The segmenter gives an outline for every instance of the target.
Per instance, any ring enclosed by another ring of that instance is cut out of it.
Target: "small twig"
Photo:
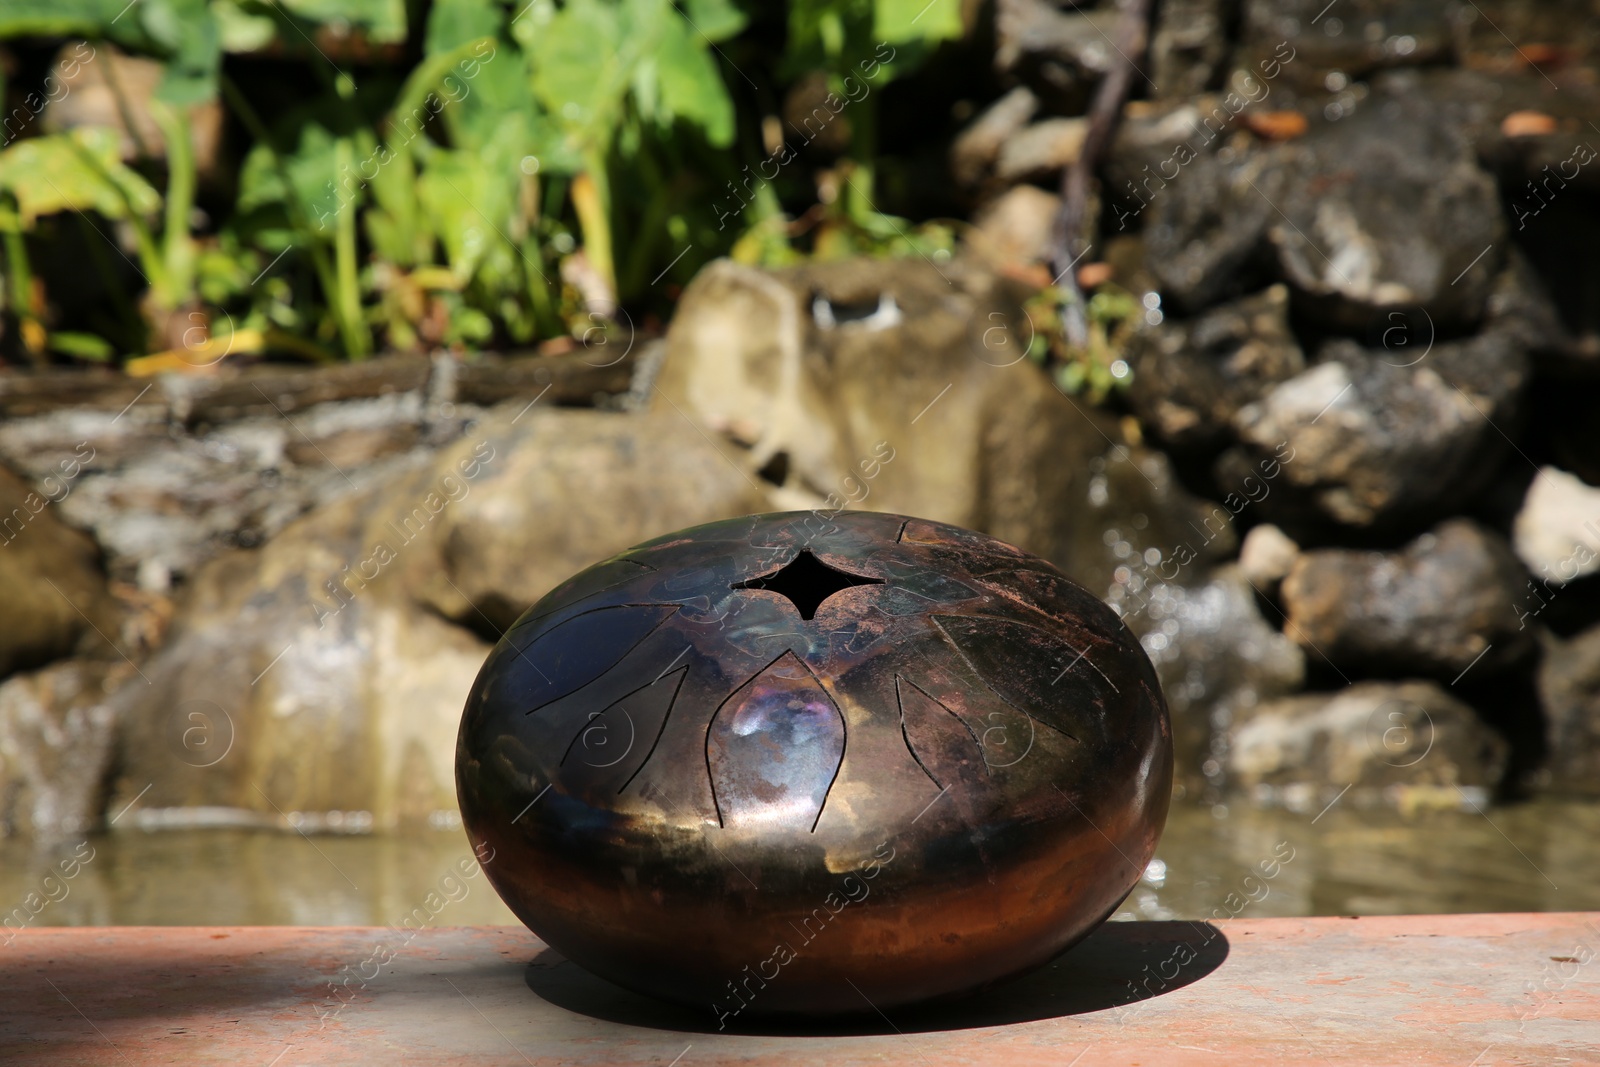
[[[1082,245],[1091,179],[1110,142],[1129,91],[1135,67],[1144,53],[1148,32],[1149,0],[1124,0],[1115,31],[1118,59],[1099,84],[1089,110],[1086,135],[1078,158],[1063,169],[1061,184],[1062,204],[1054,224],[1052,267],[1063,290],[1062,322],[1068,344],[1080,348],[1087,344],[1088,334],[1083,298],[1072,266],[1083,253]]]

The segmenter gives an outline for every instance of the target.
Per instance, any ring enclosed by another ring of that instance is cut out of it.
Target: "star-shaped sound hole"
[[[794,559],[776,572],[732,585],[732,589],[763,589],[778,593],[792,602],[804,620],[812,620],[821,604],[836,593],[856,586],[885,583],[883,579],[854,574],[836,568],[820,560],[808,549],[802,549]]]

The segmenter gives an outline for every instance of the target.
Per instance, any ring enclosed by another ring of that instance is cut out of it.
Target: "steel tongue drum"
[[[456,766],[460,812],[492,883],[514,913],[555,951],[614,984],[730,1016],[852,1013],[972,992],[1050,961],[1107,918],[1137,882],[1153,853],[1168,810],[1172,772],[1171,723],[1151,662],[1114,612],[1047,562],[978,532],[890,514],[793,512],[718,521],[651,540],[580,572],[537,603],[502,636],[477,677],[460,725]]]

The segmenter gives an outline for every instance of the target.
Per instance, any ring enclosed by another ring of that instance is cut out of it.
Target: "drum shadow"
[[[1044,1020],[1108,1010],[1161,996],[1200,980],[1221,966],[1228,954],[1228,940],[1219,928],[1204,921],[1106,922],[1082,942],[1035,972],[958,1000],[893,1009],[887,1016],[864,1001],[861,1014],[805,1019],[757,1016],[750,1012],[726,1019],[723,1027],[709,1005],[705,1010],[663,1002],[622,988],[589,973],[547,948],[525,968],[526,985],[546,1002],[575,1013],[611,1023],[693,1033],[725,1033],[770,1036],[846,1036],[921,1033],[989,1027]]]

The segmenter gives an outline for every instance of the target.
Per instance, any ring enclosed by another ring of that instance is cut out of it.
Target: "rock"
[[[1304,371],[1306,361],[1288,325],[1288,289],[1279,284],[1253,296],[1213,309],[1190,321],[1169,319],[1132,335],[1126,357],[1135,372],[1128,396],[1143,425],[1167,444],[1180,447],[1211,447],[1231,437],[1231,421],[1237,409],[1260,398],[1268,389]]]
[[[1294,57],[1284,64],[1286,80],[1305,91],[1334,90],[1386,67],[1408,65],[1433,65],[1454,57],[1455,36],[1474,13],[1436,0],[1349,0],[1330,10],[1324,0],[1244,0],[1235,63],[1246,67],[1286,47]]]
[[[1280,156],[1287,146],[1261,151],[1231,132],[1234,117],[1217,97],[1203,97],[1192,103],[1180,104],[1141,121],[1125,122],[1115,138],[1107,168],[1106,195],[1116,198],[1102,225],[1119,233],[1141,226],[1146,245],[1145,262],[1159,283],[1164,302],[1183,312],[1196,313],[1219,301],[1258,290],[1272,281],[1264,240],[1269,224],[1279,217],[1273,205],[1284,202],[1286,185],[1296,178]]]
[[[1226,761],[1230,787],[1249,794],[1258,804],[1276,804],[1311,813],[1339,798],[1348,785],[1343,801],[1357,807],[1386,803],[1404,807],[1483,806],[1498,785],[1507,760],[1507,744],[1477,717],[1472,709],[1431,682],[1409,681],[1396,683],[1362,682],[1331,693],[1310,693],[1262,703],[1234,721]]]
[[[1051,231],[1062,204],[1059,197],[1034,186],[1023,184],[1012,188],[979,210],[974,222],[975,228],[967,237],[968,244],[998,269],[1048,262],[1051,254]]]
[[[75,446],[93,457],[63,507],[64,517],[93,532],[106,553],[109,571],[120,580],[139,581],[158,591],[230,545],[254,545],[277,532],[308,508],[352,492],[423,446],[424,406],[416,392],[314,406],[290,418],[274,414],[243,419],[190,435],[171,433],[163,414],[135,406],[126,413],[64,411],[0,427],[0,455],[30,456],[33,463],[71,454]]]
[[[1547,728],[1548,758],[1545,770],[1546,784],[1553,793],[1600,796],[1600,627],[1593,627],[1566,641],[1545,635],[1544,652],[1537,674],[1537,686]]]
[[[1269,455],[1282,460],[1288,490],[1264,506],[1273,520],[1292,528],[1329,520],[1351,527],[1397,526],[1432,521],[1471,498],[1492,476],[1508,445],[1502,433],[1516,426],[1529,363],[1513,326],[1492,323],[1489,329],[1465,341],[1435,342],[1429,337],[1383,349],[1365,349],[1349,339],[1325,344],[1314,366],[1278,385],[1234,413],[1234,429],[1245,448],[1242,454],[1224,454],[1216,466],[1222,484],[1237,484],[1242,472]]]
[[[1369,328],[1375,314],[1391,308],[1421,308],[1440,329],[1471,326],[1480,319],[1504,255],[1506,231],[1494,178],[1479,166],[1472,145],[1448,111],[1421,93],[1418,79],[1408,72],[1375,80],[1370,98],[1350,116],[1314,123],[1308,136],[1274,149],[1294,174],[1266,230],[1281,276],[1304,297],[1304,310],[1333,328],[1357,333]]]
[[[1246,535],[1241,545],[1238,565],[1241,575],[1255,588],[1268,595],[1277,589],[1278,585],[1291,571],[1300,554],[1300,546],[1276,526],[1269,523],[1253,527]]]
[[[329,818],[376,828],[410,825],[454,812],[453,752],[460,708],[493,638],[536,598],[581,568],[664,530],[768,508],[765,496],[730,466],[683,417],[671,411],[637,415],[536,408],[514,401],[435,456],[424,456],[302,517],[258,550],[228,552],[197,569],[166,645],[142,667],[151,684],[134,680],[115,696],[126,726],[114,802],[129,803],[145,789],[138,818],[167,826],[212,819],[330,826]],[[181,742],[189,714],[200,714],[218,739],[199,752]]]
[[[1215,80],[1226,58],[1229,38],[1228,29],[1236,4],[1231,0],[1168,0],[1157,8],[1149,52],[1151,79],[1158,96],[1171,98],[1191,96],[1205,91]]]
[[[773,509],[765,483],[744,478],[676,412],[666,410],[626,417],[587,412],[531,412],[502,437],[486,436],[504,460],[453,508],[438,534],[439,566],[410,580],[415,599],[453,622],[479,630],[487,622],[491,637],[512,624],[529,606],[580,568],[659,534],[719,518]]]
[[[54,837],[85,832],[99,823],[104,801],[105,780],[113,758],[117,715],[108,695],[125,682],[142,685],[132,664],[70,660],[33,672],[13,676],[0,685],[0,837],[21,836]]]
[[[1101,532],[1082,508],[1092,477],[1086,466],[1119,434],[1115,422],[1059,393],[1025,353],[1036,331],[1021,309],[1020,292],[970,261],[907,259],[816,263],[770,273],[721,260],[703,269],[685,292],[667,336],[667,353],[656,387],[656,408],[685,415],[714,440],[737,468],[771,483],[777,506],[798,509],[853,507],[901,513],[980,530],[1048,559],[1073,574],[1079,544]]]
[[[977,186],[992,168],[1005,142],[1026,127],[1040,105],[1037,98],[1026,86],[1018,86],[994,102],[954,139],[950,152],[951,173],[959,184],[969,187]]]
[[[1530,650],[1532,635],[1519,620],[1516,605],[1522,599],[1526,576],[1507,546],[1496,536],[1467,519],[1451,519],[1396,552],[1319,549],[1303,553],[1282,583],[1281,595],[1288,616],[1283,631],[1310,654],[1324,658],[1340,671],[1430,675],[1454,682],[1470,668],[1482,677],[1514,663]]]
[[[34,489],[10,472],[0,467],[0,591],[4,592],[5,611],[0,619],[0,677],[69,655],[81,646],[111,657],[117,655],[100,634],[115,633],[114,609],[100,565],[99,553],[92,539],[61,521],[62,505],[73,492],[83,468],[93,457],[93,450],[64,461]]]
[[[1573,475],[1554,467],[1544,466],[1532,482],[1513,524],[1513,544],[1517,555],[1532,573],[1558,586],[1600,570],[1600,489],[1588,485]]]
[[[1082,113],[1092,82],[1107,71],[1117,58],[1113,49],[1119,12],[1113,7],[1066,13],[1044,0],[997,0],[995,11],[995,66],[1001,73],[1023,80],[1043,97],[1052,111],[1060,113]]]
[[[1600,80],[1575,68],[1564,68],[1541,61],[1539,69],[1530,69],[1522,56],[1515,52],[1515,70],[1485,62],[1480,69],[1459,70],[1442,68],[1392,72],[1380,83],[1422,98],[1440,126],[1455,130],[1471,145],[1481,166],[1497,178],[1508,228],[1516,243],[1511,259],[1528,258],[1537,281],[1538,298],[1560,310],[1546,326],[1533,353],[1556,369],[1589,376],[1600,359],[1600,274],[1588,267],[1587,251],[1600,239],[1600,220],[1592,209],[1592,196],[1600,192],[1600,167],[1594,152],[1600,145],[1588,123],[1600,108]],[[1507,136],[1505,120],[1520,111],[1546,114],[1557,123],[1555,132],[1538,136]],[[1573,37],[1576,25],[1593,21],[1568,18],[1566,33]],[[1494,34],[1480,17],[1474,20],[1475,32]],[[1386,94],[1371,94],[1359,107],[1386,100]],[[1497,37],[1497,46],[1509,50],[1508,42]],[[1357,85],[1340,97],[1350,97]]]
[[[1327,110],[1310,121],[1305,135],[1275,145],[1235,128],[1252,99],[1265,106],[1274,83],[1264,74],[1242,77],[1230,94],[1144,110],[1118,133],[1109,159],[1107,193],[1119,202],[1107,219],[1116,218],[1118,232],[1141,222],[1163,296],[1190,313],[1266,280],[1285,280],[1296,290],[1296,308],[1332,330],[1363,334],[1383,312],[1399,308],[1421,308],[1440,331],[1472,327],[1484,316],[1492,285],[1506,254],[1506,231],[1494,178],[1480,167],[1461,108],[1435,99],[1418,72],[1405,71],[1381,77],[1353,112]]]
[[[1025,179],[1058,176],[1061,169],[1077,161],[1087,134],[1087,118],[1048,118],[1028,126],[1006,139],[1001,146],[995,165],[995,176],[1000,182],[1011,183]]]
[[[1112,600],[1155,664],[1172,716],[1176,782],[1186,797],[1215,800],[1224,781],[1228,730],[1234,719],[1259,703],[1297,691],[1304,683],[1305,659],[1299,648],[1266,622],[1257,609],[1252,588],[1235,567],[1219,567],[1207,581],[1186,574],[1189,585],[1158,579],[1144,588],[1139,599]]]
[[[260,366],[192,375],[167,375],[130,391],[110,388],[100,376],[53,374],[0,376],[0,410],[22,415],[0,422],[0,458],[34,481],[36,491],[54,493],[44,483],[68,464],[79,469],[60,511],[68,521],[96,534],[113,576],[159,591],[226,547],[257,545],[308,509],[337,498],[457,438],[467,422],[491,404],[518,397],[546,405],[595,403],[595,396],[627,389],[634,356],[610,354],[596,347],[556,357],[484,358],[461,364],[454,358],[393,357],[316,368]]]

